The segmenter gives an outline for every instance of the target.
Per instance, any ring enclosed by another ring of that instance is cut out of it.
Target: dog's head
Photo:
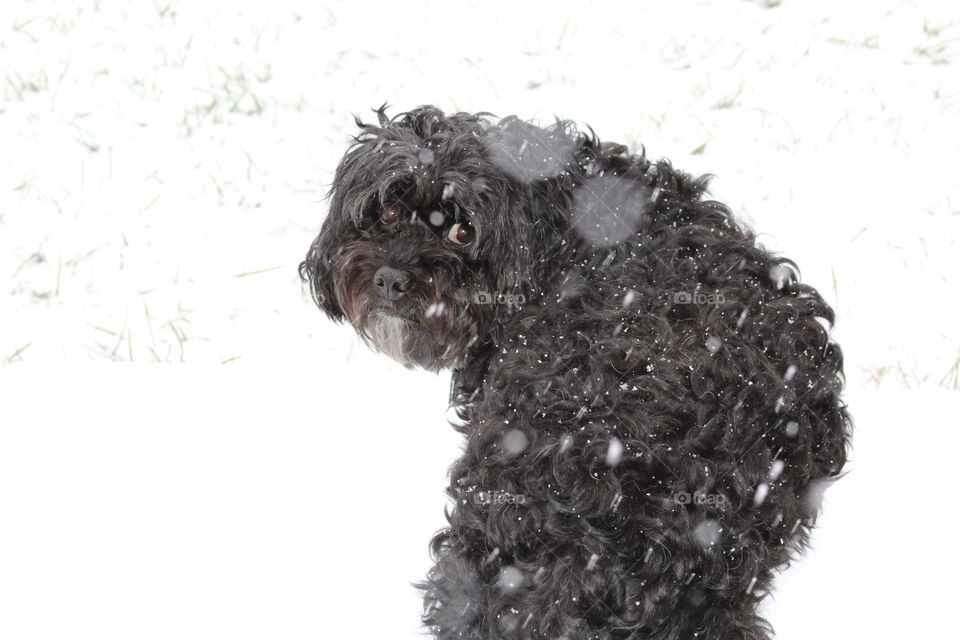
[[[377,126],[356,121],[361,131],[340,163],[332,186],[329,213],[300,270],[318,305],[334,320],[347,319],[367,343],[406,365],[436,370],[458,365],[474,342],[496,330],[505,317],[542,292],[544,274],[550,272],[550,256],[568,222],[563,182],[569,179],[584,137],[565,122],[544,129],[511,117],[497,122],[486,114],[444,114],[434,107],[422,107],[389,120],[381,107]]]

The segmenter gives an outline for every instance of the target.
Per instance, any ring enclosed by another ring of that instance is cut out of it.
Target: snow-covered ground
[[[151,367],[123,364],[25,364],[0,370],[4,402],[0,446],[0,639],[81,638],[120,640],[186,638],[281,638],[288,640],[327,638],[423,638],[418,628],[419,601],[412,585],[428,568],[427,540],[443,525],[443,475],[459,449],[459,437],[442,420],[447,390],[443,379],[377,367],[375,356],[360,355],[348,362],[326,362],[290,378],[271,368],[194,365]],[[958,637],[955,607],[960,560],[955,551],[958,525],[955,467],[958,444],[955,396],[942,390],[858,390],[849,394],[861,426],[848,476],[828,490],[812,553],[784,573],[766,611],[781,640],[930,639]]]
[[[592,125],[602,138],[629,142],[692,172],[716,174],[712,192],[762,233],[763,242],[791,256],[837,308],[857,432],[851,474],[829,492],[816,552],[786,574],[769,611],[781,638],[950,637],[950,587],[959,567],[949,552],[958,522],[952,493],[960,374],[960,256],[960,11],[955,2],[774,1],[477,3],[230,2],[5,0],[0,6],[0,449],[0,637],[327,637],[415,637],[418,605],[409,584],[427,566],[426,541],[442,521],[444,471],[457,452],[457,438],[443,421],[446,379],[401,369],[362,350],[348,330],[327,324],[303,294],[294,271],[325,213],[323,196],[357,114],[386,101],[399,109],[422,105],[551,119],[555,114]]]

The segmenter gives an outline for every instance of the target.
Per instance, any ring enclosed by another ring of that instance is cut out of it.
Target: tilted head
[[[356,121],[361,131],[340,163],[332,186],[329,214],[299,270],[319,306],[334,320],[347,319],[367,343],[406,365],[435,370],[458,365],[474,342],[494,334],[516,307],[540,295],[568,219],[568,181],[592,141],[565,122],[544,129],[511,117],[499,121],[484,114],[444,114],[434,107],[422,107],[389,120],[381,107],[377,126]]]

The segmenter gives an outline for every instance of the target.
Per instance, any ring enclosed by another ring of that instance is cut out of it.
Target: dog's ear
[[[305,259],[299,264],[299,273],[301,280],[309,285],[311,294],[316,304],[328,317],[338,322],[343,321],[344,315],[336,297],[334,285],[332,261],[338,234],[334,230],[335,221],[328,215],[321,229],[320,233],[311,245]]]
[[[299,266],[300,279],[309,285],[312,296],[318,306],[332,319],[338,322],[344,320],[344,314],[336,295],[334,261],[347,238],[356,233],[365,210],[369,207],[372,193],[361,186],[362,179],[376,173],[376,155],[373,151],[380,129],[374,125],[363,124],[357,117],[356,122],[361,131],[354,139],[354,143],[341,160],[335,172],[334,180],[328,198],[330,203],[329,212],[316,239],[312,243],[305,259]],[[383,119],[385,106],[376,112]]]

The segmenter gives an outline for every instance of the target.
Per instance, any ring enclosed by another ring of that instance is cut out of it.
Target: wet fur
[[[561,121],[544,128],[510,117],[499,121],[482,114],[444,114],[431,106],[389,119],[381,108],[378,124],[365,124],[335,173],[329,214],[300,269],[318,304],[334,320],[348,319],[368,342],[405,363],[433,370],[454,368],[465,453],[451,468],[449,525],[432,540],[436,564],[424,583],[424,622],[437,638],[758,639],[771,637],[769,626],[755,613],[775,574],[804,548],[818,512],[818,495],[845,464],[850,421],[841,398],[842,351],[827,335],[834,313],[815,290],[799,281],[794,264],[763,249],[723,204],[705,198],[707,178],[695,178]],[[405,206],[421,215],[441,202],[445,190],[459,214],[474,222],[479,237],[469,248],[451,247],[421,223],[387,231],[375,224],[379,205],[402,194]],[[386,262],[414,274],[415,289],[388,325],[371,285],[372,272]],[[614,243],[593,235],[592,216],[625,216],[602,232],[629,225],[627,236]],[[477,304],[476,291],[523,295],[524,304]],[[621,187],[613,205],[593,188],[612,177]],[[493,492],[524,499],[490,502]]]

